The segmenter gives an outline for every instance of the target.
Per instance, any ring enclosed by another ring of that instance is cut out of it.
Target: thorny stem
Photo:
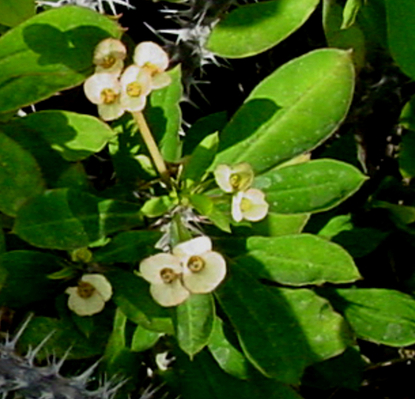
[[[169,173],[166,166],[162,156],[152,135],[148,125],[142,112],[133,112],[132,114],[136,123],[137,123],[140,132],[149,152],[153,162],[162,180],[170,187]]]

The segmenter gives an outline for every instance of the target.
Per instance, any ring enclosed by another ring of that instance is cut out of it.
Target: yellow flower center
[[[177,277],[177,275],[172,269],[168,268],[165,268],[160,271],[160,276],[164,283],[168,284],[173,282]]]
[[[131,97],[136,97],[140,96],[142,92],[142,88],[140,84],[136,82],[131,82],[133,83],[128,84],[126,88],[126,93]]]
[[[109,105],[107,104],[111,104],[115,103],[118,97],[118,95],[113,89],[109,88],[106,88],[101,91],[101,98],[103,103]]]
[[[99,65],[107,69],[107,68],[111,68],[116,62],[116,57],[114,57],[113,55],[110,55],[103,57],[101,61],[100,59]]]
[[[201,257],[197,256],[191,256],[188,261],[187,263],[187,267],[193,272],[199,272],[204,269],[205,263],[205,262]]]
[[[82,298],[87,299],[85,298],[90,298],[93,294],[95,290],[95,287],[89,283],[81,281],[80,281],[77,288],[78,290],[78,295]]]
[[[241,181],[242,180],[240,175],[236,173],[232,173],[234,174],[231,174],[229,179],[230,185],[231,185],[233,189],[237,190],[239,188]]]
[[[248,211],[252,209],[253,205],[251,201],[252,200],[250,200],[246,198],[242,198],[240,206],[241,211],[244,212]]]
[[[159,73],[161,72],[161,71],[158,66],[149,62],[146,63],[142,66],[149,72],[152,77],[153,77]]]

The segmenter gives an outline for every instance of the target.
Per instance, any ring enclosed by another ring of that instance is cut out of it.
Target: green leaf
[[[175,379],[180,385],[180,391],[182,399],[227,399],[231,398],[246,399],[266,398],[271,399],[301,399],[294,389],[277,381],[265,378],[260,375],[255,374],[250,381],[244,381],[233,377],[221,370],[212,358],[208,352],[204,351],[196,355],[192,361],[182,353],[177,354],[176,371]]]
[[[216,154],[217,149],[219,142],[219,138],[217,133],[213,133],[205,137],[196,147],[190,156],[190,158],[184,165],[182,176],[183,181],[189,180],[192,182],[199,182],[212,162]]]
[[[387,20],[388,42],[391,54],[394,59],[403,72],[413,79],[415,79],[415,3],[411,0],[402,0],[398,1],[392,0],[385,0]]]
[[[175,322],[176,337],[180,348],[192,358],[197,353],[201,351],[207,344],[212,331],[215,312],[214,300],[211,294],[192,294],[185,302],[177,306]]]
[[[149,284],[142,279],[129,272],[118,269],[110,272],[106,274],[114,290],[113,299],[115,303],[119,306],[122,312],[133,322],[140,325],[149,330],[164,333],[173,334],[174,330],[172,321],[168,310],[158,305],[149,294]]]
[[[412,345],[415,343],[415,300],[413,297],[395,290],[383,289],[355,289],[350,289],[324,290],[324,295],[328,297],[336,309],[343,313],[346,319],[350,324],[356,334],[359,338],[381,344],[397,347]]]
[[[41,193],[44,189],[44,185],[39,167],[33,156],[12,139],[0,132],[0,188],[1,192],[0,199],[0,211],[10,216],[15,216],[20,207],[30,199]]]
[[[142,214],[150,218],[157,217],[161,216],[167,213],[171,208],[175,206],[175,204],[170,196],[165,195],[160,197],[154,197],[146,201],[141,209]]]
[[[234,58],[240,58],[254,55],[262,52],[274,46],[286,38],[300,27],[307,20],[318,4],[319,0],[276,0],[252,4],[239,7],[232,11],[225,19],[215,26],[207,42],[207,49],[223,57]]]
[[[400,119],[401,125],[405,128],[409,130],[403,134],[402,140],[400,144],[399,163],[400,171],[404,177],[409,178],[415,176],[415,95],[408,101],[401,112]]]
[[[79,333],[75,325],[68,319],[64,320],[46,317],[35,317],[30,322],[24,331],[18,342],[19,351],[22,353],[27,353],[29,348],[33,348],[40,344],[51,331],[55,332],[47,341],[36,356],[37,360],[43,360],[50,357],[50,353],[54,353],[57,358],[80,359],[101,355],[105,347],[105,338],[107,338],[106,330],[95,333],[91,339],[87,339],[84,335]],[[69,347],[72,350],[68,351]]]
[[[252,224],[252,231],[253,235],[271,236],[271,237],[287,235],[292,234],[301,233],[309,218],[310,214],[280,214],[269,212],[266,218],[261,221]]]
[[[54,280],[48,279],[47,275],[61,270],[64,264],[63,259],[49,254],[35,251],[19,250],[4,253],[0,257],[0,279],[1,283],[0,298],[0,303],[15,308],[27,306],[37,301],[46,300],[52,300],[62,288],[61,284]]]
[[[92,116],[79,114],[72,112],[51,110],[33,113],[24,118],[20,119],[20,123],[27,129],[28,133],[40,136],[48,142],[50,146],[60,154],[66,161],[77,161],[82,160],[97,152],[101,151],[110,139],[117,135],[107,124]]]
[[[195,209],[202,215],[208,217],[211,222],[217,227],[223,231],[230,233],[231,232],[230,225],[231,220],[229,214],[223,213],[218,205],[216,205],[212,199],[202,194],[194,194],[189,197],[190,202]]]
[[[250,272],[257,276],[285,284],[297,286],[313,284],[334,283],[349,283],[361,278],[351,256],[339,246],[316,236],[309,234],[299,234],[279,237],[250,237],[247,241],[248,254],[239,258],[238,263],[245,267],[249,267]]]
[[[250,364],[242,353],[231,344],[224,333],[224,328],[222,320],[215,316],[213,329],[209,341],[208,346],[209,350],[216,361],[223,370],[234,377],[241,379],[248,379],[249,375]]]
[[[354,22],[355,15],[345,15],[345,14],[350,14],[346,8],[342,10],[342,6],[335,0],[323,0],[323,23],[324,31],[328,45],[331,47],[345,49],[345,50],[352,49],[352,58],[358,70],[365,66],[366,50],[365,36],[360,25]],[[348,4],[359,2],[361,0],[348,0]]]
[[[94,252],[93,259],[95,262],[102,263],[132,263],[140,261],[154,253],[154,246],[161,237],[161,233],[156,231],[138,230],[140,231],[131,231],[123,232],[115,236],[108,244]]]
[[[225,128],[220,137],[219,153],[215,159],[214,166],[223,163],[231,164],[244,161],[251,164],[256,173],[260,173],[294,157],[317,146],[334,132],[345,117],[353,95],[354,79],[354,69],[348,52],[335,49],[324,49],[311,52],[284,65],[269,76],[256,87]]]
[[[348,215],[340,215],[333,218],[318,232],[319,236],[330,240],[342,246],[355,258],[364,256],[375,250],[386,238],[390,233],[367,227],[357,227],[353,224],[351,214]]]
[[[108,341],[105,351],[105,360],[110,364],[116,360],[116,359],[125,348],[126,341],[125,336],[125,331],[127,320],[127,318],[118,307],[114,317],[113,329]]]
[[[349,28],[355,23],[356,17],[362,5],[362,0],[347,0],[343,10],[343,19],[341,29],[345,29]]]
[[[186,133],[186,137],[183,144],[183,154],[187,155],[191,154],[200,142],[204,140],[205,137],[223,129],[228,121],[227,112],[217,112],[201,118],[196,121],[189,129]]]
[[[172,80],[171,84],[162,89],[153,91],[150,96],[149,105],[145,110],[144,113],[153,135],[159,145],[160,150],[164,159],[169,162],[176,162],[180,159],[181,153],[181,145],[179,137],[179,133],[181,121],[181,112],[179,104],[182,95],[181,74],[180,64],[168,72]]]
[[[0,0],[0,24],[10,27],[14,27],[27,19],[35,15],[35,4],[34,0]]]
[[[92,55],[95,47],[100,41],[109,36],[119,38],[122,32],[120,27],[113,21],[106,17],[84,7],[67,6],[54,9],[40,13],[12,29],[0,37],[0,113],[6,113],[34,103],[47,98],[59,91],[79,85],[92,71]]]
[[[151,348],[156,344],[159,338],[164,334],[145,329],[143,326],[138,325],[135,330],[132,339],[131,346],[131,350],[135,352],[140,352],[145,351]]]
[[[292,384],[298,384],[305,367],[312,363],[313,355],[307,345],[300,326],[287,301],[279,294],[270,291],[268,287],[262,285],[252,276],[248,274],[243,266],[235,265],[231,277],[217,289],[216,293],[221,306],[229,318],[237,334],[244,353],[250,362],[262,373],[268,377],[274,378],[281,382]]]
[[[366,178],[358,169],[348,164],[338,161],[326,159],[321,159],[282,168],[277,168],[255,178],[254,187],[260,189],[266,193],[266,200],[270,206],[270,210],[277,213],[287,214],[326,211],[336,206],[348,198],[360,188]]]
[[[99,198],[76,190],[66,189],[56,189],[47,191],[26,204],[19,210],[14,227],[13,232],[26,241],[35,246],[46,248],[69,250],[87,246],[108,234],[138,226],[142,224],[142,217],[139,212],[140,208],[137,204]]]
[[[320,361],[328,359],[343,353],[345,349],[353,343],[353,336],[349,327],[341,315],[335,312],[327,300],[320,297],[311,290],[307,289],[289,289],[272,287],[270,290],[276,292],[284,298],[290,306],[292,311],[301,327],[302,331],[310,349],[313,353],[315,361]]]
[[[334,389],[338,390],[341,387],[358,391],[362,385],[364,369],[367,367],[367,363],[363,359],[358,346],[354,347],[348,347],[344,353],[336,357],[313,365],[307,369],[301,383],[304,385],[314,387],[323,390]]]

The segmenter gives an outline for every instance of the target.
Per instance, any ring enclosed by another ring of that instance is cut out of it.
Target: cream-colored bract
[[[151,92],[151,77],[149,73],[135,65],[131,65],[125,70],[120,79],[121,87],[121,104],[124,109],[131,112],[137,112],[144,109],[147,95]]]
[[[98,105],[98,112],[100,117],[104,120],[108,121],[117,119],[124,113],[124,109],[121,104],[120,100],[121,86],[119,81],[116,75],[108,73],[98,73],[89,77],[84,84],[84,92],[89,101]]]
[[[141,68],[147,70],[151,77],[151,87],[153,90],[163,88],[171,83],[171,78],[165,71],[169,64],[168,55],[160,46],[153,42],[142,42],[136,46],[133,59],[136,65]]]
[[[181,275],[183,269],[179,259],[171,254],[160,253],[145,259],[140,263],[140,272],[143,278],[149,282],[150,282],[150,292],[155,301],[161,305],[167,307],[176,306],[185,301],[190,295],[189,291],[184,288],[181,281]]]
[[[201,236],[182,243],[173,248],[173,254],[179,258],[183,268],[183,273],[182,278],[184,286],[192,293],[207,293],[213,291],[223,280],[226,274],[226,262],[222,255],[217,252],[212,251],[212,244],[210,238],[206,236]]]
[[[93,62],[96,66],[95,73],[110,73],[119,76],[123,70],[124,64],[124,60],[126,57],[127,51],[125,45],[119,40],[112,38],[108,38],[103,40],[97,45],[95,49],[93,58]]]
[[[258,221],[263,219],[267,215],[269,206],[265,199],[265,194],[260,190],[252,188],[246,191],[242,191],[238,192],[233,196],[232,201],[232,216],[235,221],[238,222],[242,221],[244,219],[250,221]]]
[[[249,163],[244,162],[230,166],[226,164],[222,164],[218,165],[214,172],[215,179],[219,187],[224,191],[228,193],[232,193],[240,191],[244,191],[248,189],[251,185],[253,181],[254,177],[254,173],[252,168]]]
[[[69,294],[68,303],[68,308],[80,316],[90,316],[100,312],[104,309],[105,303],[112,297],[112,287],[108,280],[102,274],[86,274],[81,277],[78,287],[70,287],[66,289],[65,293]],[[88,290],[84,290],[86,286]]]

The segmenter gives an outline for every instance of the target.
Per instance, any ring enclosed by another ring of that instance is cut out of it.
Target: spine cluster
[[[63,364],[65,359],[53,363],[45,367],[40,367],[36,366],[35,361],[36,356],[49,337],[46,337],[35,349],[31,350],[24,356],[20,356],[16,351],[16,346],[17,342],[27,325],[30,319],[28,319],[13,339],[0,344],[0,394],[2,399],[15,399],[19,398],[32,399],[111,399],[115,394],[122,383],[115,385],[111,382],[106,383],[97,389],[92,391],[87,389],[88,382],[98,364],[96,363],[80,375],[72,377],[67,377],[61,376],[59,372]]]

